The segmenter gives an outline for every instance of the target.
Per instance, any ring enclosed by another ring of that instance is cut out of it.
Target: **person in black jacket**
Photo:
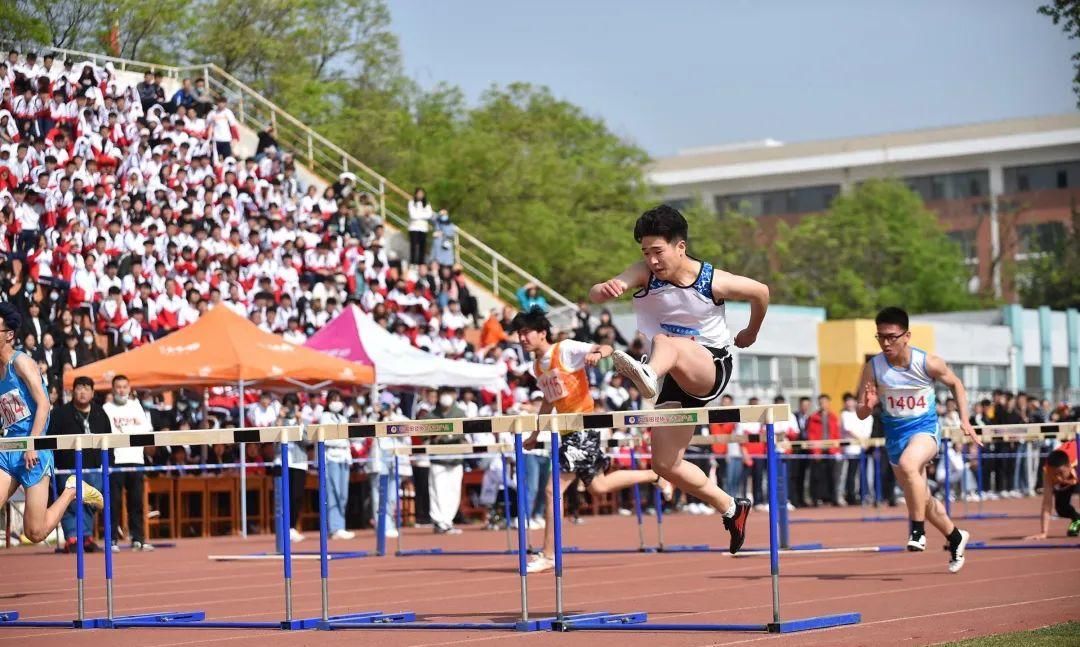
[[[110,421],[101,406],[94,401],[94,383],[90,377],[77,377],[74,383],[72,401],[54,409],[51,415],[48,435],[63,435],[93,433],[106,434],[111,433]],[[100,450],[83,450],[83,477],[85,482],[100,490],[102,486]],[[66,539],[65,552],[75,552],[76,546],[77,503],[73,502],[62,517],[61,524]],[[83,505],[83,535],[84,549],[89,553],[99,549],[92,539],[94,524],[93,508]],[[72,470],[75,466],[74,450],[55,451],[55,463],[58,470]]]

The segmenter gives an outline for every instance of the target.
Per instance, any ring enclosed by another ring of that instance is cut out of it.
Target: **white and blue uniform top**
[[[877,385],[879,402],[882,407],[882,423],[887,438],[907,437],[916,433],[937,434],[938,428],[934,380],[929,374],[926,366],[927,352],[912,346],[910,362],[907,367],[897,367],[890,365],[884,354],[875,355],[871,360],[871,365]]]
[[[0,420],[6,437],[25,437],[30,435],[37,406],[28,387],[17,374],[15,368],[15,361],[22,352],[17,350],[8,364],[0,383]],[[47,386],[44,377],[41,377],[42,387],[47,391]]]
[[[647,284],[633,295],[638,330],[645,336],[649,344],[656,335],[661,334],[688,338],[710,348],[723,349],[731,344],[731,335],[727,324],[724,300],[715,301],[712,292],[713,266],[707,262],[701,261],[701,269],[693,284],[682,286],[650,276]]]

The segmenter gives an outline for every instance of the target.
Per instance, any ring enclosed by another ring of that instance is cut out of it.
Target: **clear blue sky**
[[[605,119],[612,129],[660,157],[681,149],[773,137],[785,141],[800,141],[1065,112],[1075,109],[1070,57],[1080,46],[1035,10],[1044,0],[770,0],[687,1],[625,0],[402,0],[390,3],[394,30],[400,36],[407,73],[427,88],[442,80],[461,86],[473,101],[491,84],[524,81],[550,86],[554,93]]]

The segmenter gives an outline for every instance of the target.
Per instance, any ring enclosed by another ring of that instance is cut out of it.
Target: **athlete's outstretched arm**
[[[717,270],[713,276],[712,291],[714,300],[730,299],[749,302],[751,307],[751,313],[750,320],[746,328],[739,332],[735,337],[735,345],[740,348],[745,348],[754,343],[762,325],[770,300],[770,292],[768,286],[753,279]]]
[[[1026,540],[1031,540],[1046,539],[1048,535],[1053,504],[1053,483],[1051,477],[1044,472],[1043,477],[1043,494],[1040,513],[1040,533],[1025,537]]]
[[[874,409],[878,402],[876,380],[873,373],[873,367],[868,361],[864,366],[857,390],[857,401],[856,414],[861,421],[872,415]]]
[[[644,286],[648,280],[649,272],[644,261],[638,261],[629,267],[617,276],[607,281],[596,284],[589,290],[589,298],[592,303],[600,304],[617,298],[627,291]]]
[[[957,402],[958,408],[961,414],[960,419],[962,432],[978,446],[983,446],[983,442],[976,433],[966,415],[969,410],[968,405],[966,390],[962,382],[949,367],[945,361],[937,356],[928,354],[926,360],[926,366],[929,376],[950,388]]]

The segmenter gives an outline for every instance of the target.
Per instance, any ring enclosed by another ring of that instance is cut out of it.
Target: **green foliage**
[[[1025,307],[1034,308],[1045,305],[1057,310],[1080,307],[1080,211],[1074,203],[1072,207],[1072,221],[1070,230],[1064,240],[1059,240],[1039,254],[1025,262],[1026,278],[1019,282],[1021,300]]]
[[[467,108],[459,90],[443,86],[418,98],[411,125],[403,134],[403,158],[394,176],[408,182],[407,186],[424,185],[438,206],[448,208],[470,231],[570,297],[581,296],[594,279],[621,271],[636,255],[630,231],[647,198],[642,169],[647,159],[645,152],[613,135],[602,120],[588,115],[573,104],[554,97],[548,89],[521,83],[488,89],[474,109]]]
[[[773,292],[775,301],[825,307],[832,318],[872,316],[881,306],[897,305],[914,312],[946,311],[974,307],[978,302],[966,290],[967,276],[959,248],[946,237],[933,213],[925,209],[919,197],[899,182],[876,180],[863,183],[852,192],[837,197],[828,213],[808,217],[784,236],[779,257],[782,279]]]
[[[1080,38],[1080,0],[1054,0],[1054,2],[1038,7],[1038,13],[1050,17],[1054,25],[1062,24],[1062,29],[1068,36],[1070,40]],[[1080,53],[1076,53],[1071,58],[1074,64],[1074,70],[1073,89],[1078,98],[1078,106],[1080,106]]]

